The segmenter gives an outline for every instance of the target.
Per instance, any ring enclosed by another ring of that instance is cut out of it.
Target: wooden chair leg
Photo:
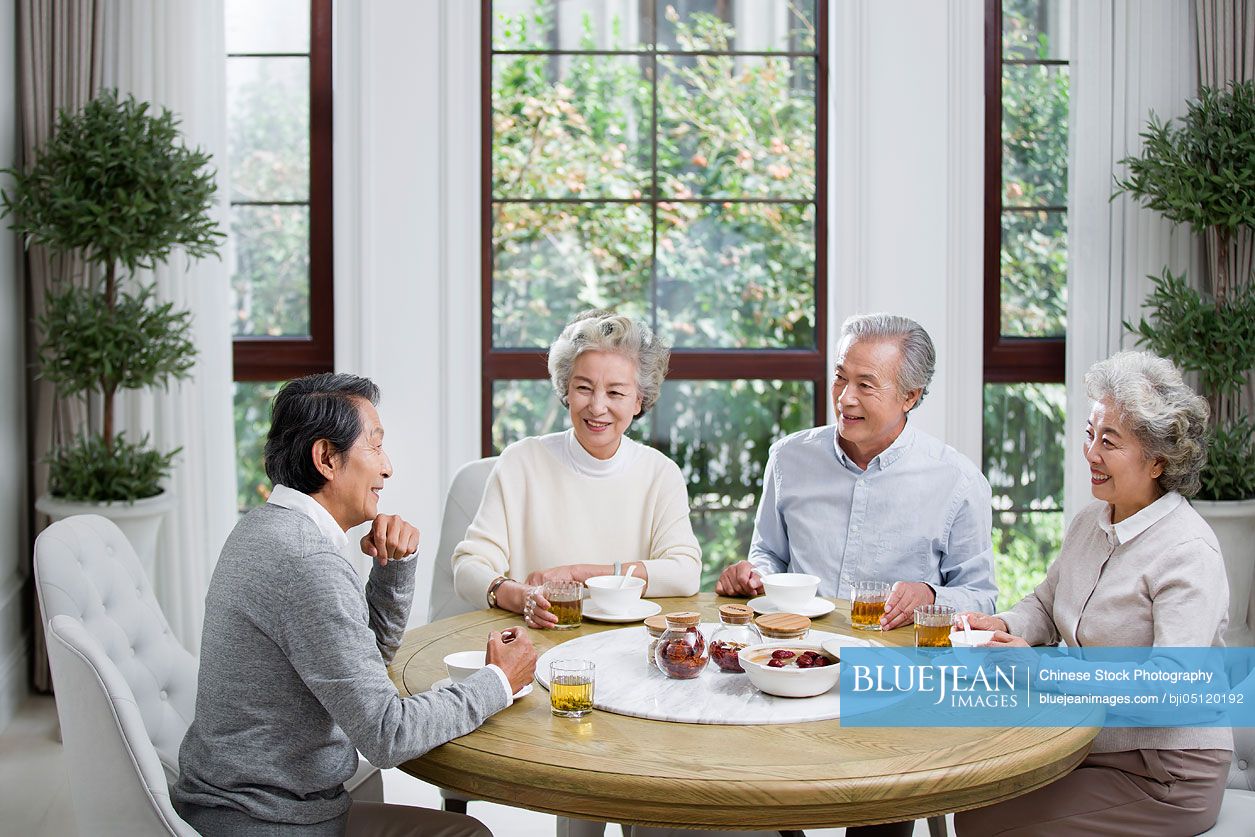
[[[464,815],[467,814],[467,800],[450,798],[443,799],[443,810]]]
[[[945,815],[937,815],[927,819],[928,828],[930,837],[948,837],[948,830]]]

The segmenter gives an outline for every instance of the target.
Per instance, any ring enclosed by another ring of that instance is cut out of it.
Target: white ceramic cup
[[[776,573],[761,577],[768,602],[780,611],[787,611],[803,607],[814,599],[820,579],[813,575],[798,573]]]
[[[605,613],[613,614],[626,612],[641,599],[645,586],[645,580],[633,576],[626,579],[622,576],[611,575],[591,577],[585,581],[592,604],[599,610]]]
[[[949,636],[952,647],[977,647],[989,642],[992,638],[994,632],[989,630],[981,630],[971,629],[969,638],[962,629],[956,629],[951,632]]]
[[[476,651],[465,651],[452,653],[444,657],[444,662],[450,678],[455,683],[460,682],[473,674],[486,665],[486,653],[483,649]]]

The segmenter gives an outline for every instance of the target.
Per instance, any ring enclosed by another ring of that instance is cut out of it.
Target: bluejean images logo
[[[989,665],[973,668],[939,661],[934,664],[847,665],[847,671],[853,678],[852,691],[856,693],[873,692],[883,695],[912,692],[932,697],[931,706],[943,705],[959,708],[1013,708],[1018,705],[1017,674],[1022,681],[1027,673],[1015,665],[992,661]]]
[[[1255,726],[1255,648],[1141,648],[927,649],[923,648],[845,648],[840,683],[842,724],[849,726],[1095,726],[1128,727]]]

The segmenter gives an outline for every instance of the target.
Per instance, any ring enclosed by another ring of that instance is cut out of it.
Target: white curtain
[[[23,166],[33,163],[35,149],[43,145],[50,136],[59,110],[77,111],[94,96],[102,80],[102,3],[98,0],[21,0],[16,7],[22,154]],[[60,400],[50,382],[33,376],[28,389],[33,446],[26,454],[32,458],[30,497],[37,498],[47,489],[48,469],[42,458],[54,444],[73,436],[87,418],[81,402],[76,399]],[[55,281],[83,282],[85,272],[82,259],[68,253],[53,257],[42,247],[31,247],[25,259],[26,336],[26,362],[30,375],[36,375],[37,346],[42,339],[35,324],[44,309],[44,298]],[[43,620],[36,600],[33,631],[34,637],[33,685],[40,691],[51,691],[52,685],[43,633]],[[44,517],[39,515],[32,537],[42,528]]]
[[[1114,174],[1125,174],[1116,161],[1141,151],[1140,135],[1152,110],[1163,120],[1183,115],[1187,99],[1197,96],[1198,75],[1191,4],[1172,0],[1087,0],[1074,4],[1072,39],[1075,49],[1072,63],[1069,187],[1070,256],[1067,357],[1066,362],[1068,439],[1076,441],[1066,449],[1065,508],[1068,519],[1091,498],[1087,467],[1079,453],[1079,440],[1090,405],[1084,394],[1084,373],[1093,363],[1134,344],[1121,321],[1139,319],[1144,299],[1151,289],[1147,274],[1159,274],[1165,266],[1197,276],[1201,266],[1200,249],[1186,226],[1173,230],[1171,223],[1126,195],[1111,201]]]
[[[224,244],[221,260],[209,258],[192,263],[177,251],[168,264],[135,277],[142,282],[155,282],[159,298],[193,313],[192,339],[199,352],[192,378],[163,390],[124,394],[119,400],[119,424],[131,439],[149,433],[160,450],[182,446],[170,483],[177,505],[162,527],[153,579],[157,597],[179,640],[195,654],[199,650],[205,593],[216,557],[236,520],[231,336],[229,329],[229,250]],[[109,4],[105,22],[104,83],[177,113],[186,144],[208,150],[218,173],[216,217],[224,233],[228,228],[228,181],[226,133],[224,17],[223,0],[118,0]]]

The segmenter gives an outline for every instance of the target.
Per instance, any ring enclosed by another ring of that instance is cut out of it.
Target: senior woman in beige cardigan
[[[1126,646],[1220,647],[1227,619],[1228,587],[1218,543],[1209,526],[1184,499],[1199,490],[1199,473],[1205,461],[1207,404],[1184,384],[1180,372],[1168,361],[1148,353],[1124,352],[1092,366],[1085,378],[1088,396],[1093,400],[1083,445],[1095,501],[1079,512],[1066,533],[1060,553],[1035,591],[1008,611],[995,616],[968,614],[973,627],[995,631],[993,644],[1007,646],[1048,645],[1064,641],[1069,647]],[[1110,728],[1100,731],[1088,756],[1075,771],[1055,783],[1012,800],[955,816],[958,835],[1052,835],[1077,833],[1110,835],[1195,834],[1209,829],[1217,819],[1232,754],[1232,738],[1229,728]]]

